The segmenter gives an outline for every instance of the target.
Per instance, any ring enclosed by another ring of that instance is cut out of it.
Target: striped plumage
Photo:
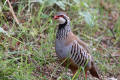
[[[85,66],[85,64],[87,63],[87,59],[88,61],[91,56],[87,54],[87,53],[83,48],[83,47],[78,44],[77,41],[75,41],[72,46],[70,54],[71,56],[70,57],[77,65],[81,66]]]
[[[70,60],[66,60],[63,64],[63,66],[67,66],[69,64],[68,68],[72,70],[70,71],[72,71],[74,75],[80,66],[81,66],[85,68],[86,77],[87,79],[87,71],[89,70],[91,74],[95,77],[100,79],[96,70],[95,65],[93,61],[93,60],[92,56],[91,56],[88,48],[86,44],[87,43],[85,43],[72,33],[70,26],[70,21],[68,16],[67,16],[62,12],[63,13],[59,12],[54,18],[59,21],[60,25],[59,23],[58,30],[56,36],[55,48],[56,52],[57,55],[61,62],[65,60],[67,58]]]

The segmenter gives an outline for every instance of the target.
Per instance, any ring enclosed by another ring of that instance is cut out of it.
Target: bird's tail
[[[99,79],[100,80],[102,80],[99,75],[95,65],[93,62],[91,62],[92,66],[90,70],[89,70],[91,75]]]

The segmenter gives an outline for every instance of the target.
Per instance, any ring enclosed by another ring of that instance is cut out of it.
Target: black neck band
[[[64,24],[59,24],[59,29],[61,29],[65,27],[67,23],[67,20],[64,18],[66,20]]]

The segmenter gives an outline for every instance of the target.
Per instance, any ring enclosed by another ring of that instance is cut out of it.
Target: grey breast
[[[65,40],[60,40],[56,39],[55,46],[56,53],[59,59],[60,58],[64,58],[69,57],[71,47],[73,46],[70,45],[66,46],[65,44]]]

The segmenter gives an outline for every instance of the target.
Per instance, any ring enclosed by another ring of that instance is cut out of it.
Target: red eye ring
[[[54,16],[54,19],[58,19],[60,17],[58,16]]]
[[[58,19],[60,17],[65,17],[62,15],[58,15],[60,16],[54,16],[54,19]]]

